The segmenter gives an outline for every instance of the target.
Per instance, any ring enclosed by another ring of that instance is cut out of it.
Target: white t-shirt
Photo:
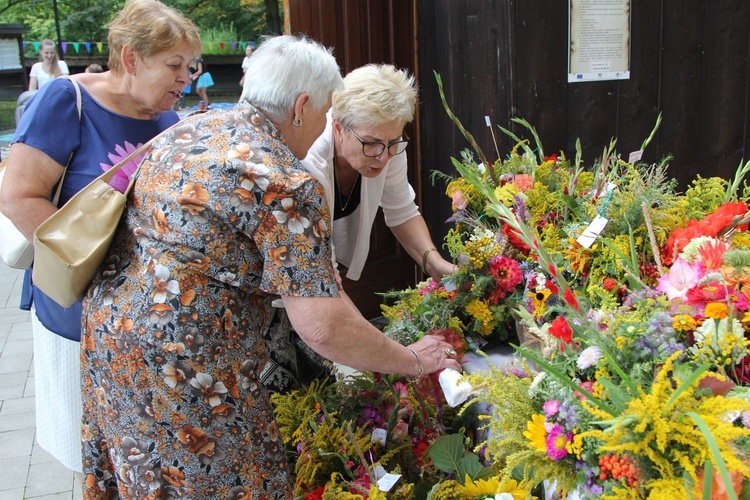
[[[242,70],[243,74],[246,72],[250,62],[250,57],[246,57],[248,56],[244,57],[242,64]]]
[[[30,73],[30,77],[36,77],[37,81],[37,88],[41,88],[45,84],[52,80],[53,76],[48,73],[44,71],[42,62],[36,62],[32,67]],[[65,61],[58,60],[58,64],[61,74],[66,75],[70,74],[69,69]]]

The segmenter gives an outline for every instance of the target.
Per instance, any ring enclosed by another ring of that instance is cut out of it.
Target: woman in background
[[[31,242],[36,227],[58,209],[50,201],[52,192],[65,171],[59,205],[63,204],[105,170],[117,163],[135,149],[178,121],[178,116],[172,109],[188,79],[188,65],[201,51],[200,37],[194,24],[178,12],[155,0],[130,0],[110,23],[108,38],[110,52],[108,65],[110,72],[77,74],[72,77],[80,86],[82,102],[80,120],[76,102],[76,93],[71,80],[61,78],[44,85],[32,100],[15,133],[0,194],[0,209]],[[65,309],[34,287],[29,269],[25,274],[21,309],[32,310],[31,317],[34,341],[34,356],[37,439],[39,445],[72,470],[81,471],[81,385],[80,368],[81,301]]]
[[[58,59],[55,42],[49,39],[45,39],[41,41],[39,54],[42,60],[34,64],[31,69],[28,90],[37,90],[50,81],[61,76],[70,74],[67,64],[63,61]]]

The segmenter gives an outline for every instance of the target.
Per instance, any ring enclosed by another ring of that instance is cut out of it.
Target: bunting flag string
[[[105,53],[107,42],[73,41],[63,41],[61,45],[63,53],[67,53],[69,46],[75,54],[80,54],[83,48],[86,54],[91,54],[95,49],[100,54]],[[218,48],[219,52],[238,53],[243,54],[248,44],[255,48],[255,42],[233,41],[208,41],[204,43],[204,47],[210,51],[214,51]],[[32,42],[22,41],[22,48],[25,53],[28,50],[38,54],[40,49],[40,42],[36,41]]]

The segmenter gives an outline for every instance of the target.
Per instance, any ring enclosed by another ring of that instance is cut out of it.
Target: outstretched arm
[[[327,359],[361,371],[376,371],[384,373],[397,373],[409,375],[418,375],[422,365],[422,374],[428,374],[444,368],[462,369],[460,363],[448,354],[451,347],[441,336],[427,335],[409,347],[403,346],[385,335],[367,321],[346,296],[341,297],[306,297],[282,296],[290,320],[295,330],[310,347]]]

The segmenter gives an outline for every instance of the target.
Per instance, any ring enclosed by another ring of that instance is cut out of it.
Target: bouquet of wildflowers
[[[485,197],[488,212],[528,248],[536,264],[556,280],[558,302],[540,315],[520,305],[515,309],[525,327],[545,342],[542,351],[518,348],[526,361],[524,373],[496,369],[467,377],[492,409],[483,419],[489,432],[485,449],[490,458],[504,463],[506,472],[521,470],[531,485],[547,481],[550,491],[575,492],[579,498],[637,499],[644,498],[747,498],[750,493],[750,411],[748,283],[750,258],[747,232],[748,206],[738,193],[741,180],[750,169],[750,163],[740,167],[733,183],[718,179],[698,179],[683,196],[665,188],[654,168],[623,165],[611,156],[598,166],[620,164],[616,172],[632,172],[627,191],[609,178],[606,191],[585,189],[577,198],[603,199],[607,210],[589,214],[589,220],[608,219],[589,234],[591,223],[572,228],[582,204],[569,199],[572,210],[555,230],[547,231],[532,218],[519,217],[518,203],[501,199],[476,169],[454,162],[462,177]],[[616,195],[628,191],[624,199]]]

